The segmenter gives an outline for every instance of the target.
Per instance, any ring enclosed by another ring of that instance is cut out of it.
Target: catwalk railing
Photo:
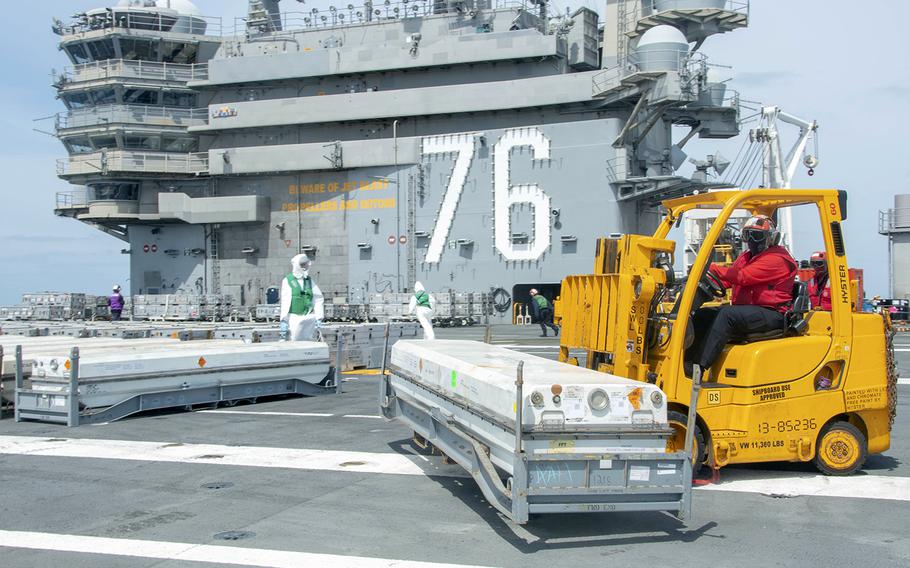
[[[74,209],[80,209],[88,207],[88,192],[85,188],[78,190],[64,191],[56,193],[55,210]]]
[[[75,155],[57,161],[57,172],[58,176],[103,174],[113,172],[168,174],[198,175],[208,173],[208,154],[204,152],[188,153],[148,152],[120,150],[112,150],[87,154]]]
[[[307,12],[283,12],[275,17],[264,15],[259,18],[239,17],[234,19],[233,25],[223,27],[221,17],[181,14],[171,11],[137,13],[126,9],[115,8],[96,14],[77,14],[69,24],[57,20],[52,29],[57,35],[72,36],[99,30],[108,30],[116,28],[213,36],[241,36],[258,28],[260,33],[275,33],[312,28],[338,27],[447,13],[459,13],[468,17],[477,10],[488,9],[522,9],[537,16],[547,9],[534,0],[481,0],[458,2],[439,0],[377,0],[359,5],[347,4],[340,8],[332,6],[325,10],[314,8]]]
[[[64,37],[101,30],[122,29],[218,36],[223,34],[221,17],[181,14],[173,10],[165,10],[153,12],[134,12],[127,8],[115,8],[93,13],[81,13],[73,16],[73,21],[66,25],[57,19],[52,28],[53,32]]]
[[[620,59],[617,64],[594,75],[592,82],[594,95],[610,91],[625,85],[652,79],[670,72],[678,73],[683,87],[691,90],[695,83],[694,79],[706,73],[709,66],[706,56],[699,52],[691,52],[672,49],[664,49],[631,54]]]
[[[238,37],[248,32],[250,28],[258,28],[261,33],[278,33],[315,28],[328,28],[367,24],[399,19],[430,16],[435,14],[454,13],[462,13],[467,17],[478,9],[504,8],[521,9],[539,16],[541,10],[541,5],[533,0],[477,0],[473,2],[448,2],[441,0],[377,0],[373,2],[365,2],[361,5],[348,4],[340,8],[332,6],[325,10],[314,8],[307,12],[283,12],[276,17],[266,17],[251,21],[246,18],[235,18],[232,33]]]
[[[102,80],[111,78],[124,79],[138,79],[180,82],[184,83],[189,81],[204,80],[208,79],[208,64],[179,64],[173,63],[118,59],[100,61],[81,64],[65,68],[58,78],[58,87],[73,83]]]
[[[893,208],[879,211],[879,234],[887,234],[899,232],[910,232],[910,208]]]
[[[55,124],[57,130],[88,127],[112,124],[138,124],[152,126],[186,126],[207,124],[207,108],[195,109],[189,109],[148,105],[104,105],[72,110],[66,113],[58,113]]]

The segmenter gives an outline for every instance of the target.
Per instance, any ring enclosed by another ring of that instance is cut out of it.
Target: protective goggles
[[[742,232],[742,236],[743,240],[749,242],[758,243],[765,242],[769,237],[769,232],[764,230],[758,229],[744,229]]]
[[[827,263],[824,259],[814,259],[810,260],[810,266],[813,268],[821,268],[826,267]]]

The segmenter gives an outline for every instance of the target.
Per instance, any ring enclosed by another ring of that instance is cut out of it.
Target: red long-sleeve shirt
[[[749,251],[742,253],[731,266],[725,267],[712,264],[711,269],[726,285],[732,287],[731,302],[735,305],[756,305],[770,308],[785,313],[792,301],[792,289],[798,266],[796,262],[783,246],[773,246],[753,257]]]

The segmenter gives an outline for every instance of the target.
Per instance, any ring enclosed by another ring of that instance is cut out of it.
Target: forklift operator
[[[710,368],[731,338],[740,335],[770,331],[784,327],[785,315],[792,302],[792,292],[798,265],[785,247],[778,245],[780,235],[769,216],[759,215],[749,219],[742,229],[742,237],[749,250],[742,253],[730,267],[723,267],[712,263],[708,276],[728,287],[732,287],[731,305],[698,308],[693,316],[695,342],[686,350],[685,369],[687,375],[691,377],[692,365],[697,364],[704,370]]]

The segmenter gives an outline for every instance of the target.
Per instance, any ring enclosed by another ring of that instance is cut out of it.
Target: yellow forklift
[[[862,304],[850,282],[841,223],[846,219],[846,192],[834,190],[760,189],[707,192],[662,202],[667,214],[652,236],[632,235],[598,239],[594,274],[567,277],[562,284],[559,310],[562,322],[560,361],[578,365],[578,359],[570,356],[573,348],[587,351],[585,366],[599,371],[658,385],[667,395],[670,420],[677,432],[667,451],[682,450],[688,429],[694,430],[693,459],[717,469],[729,464],[778,461],[813,462],[823,474],[848,475],[860,469],[868,455],[887,451],[895,412],[897,376],[894,368],[891,325],[886,315],[855,312],[855,306]],[[773,216],[780,208],[806,206],[817,212],[828,261],[832,299],[832,311],[811,309],[805,283],[794,282],[794,299],[781,330],[734,338],[710,369],[694,368],[691,380],[683,371],[684,350],[692,338],[691,316],[700,305],[727,302],[724,287],[708,270],[715,243],[734,211]],[[688,211],[714,209],[717,214],[684,283],[674,283],[675,242],[666,238]],[[697,400],[697,415],[689,416],[688,410]]]

